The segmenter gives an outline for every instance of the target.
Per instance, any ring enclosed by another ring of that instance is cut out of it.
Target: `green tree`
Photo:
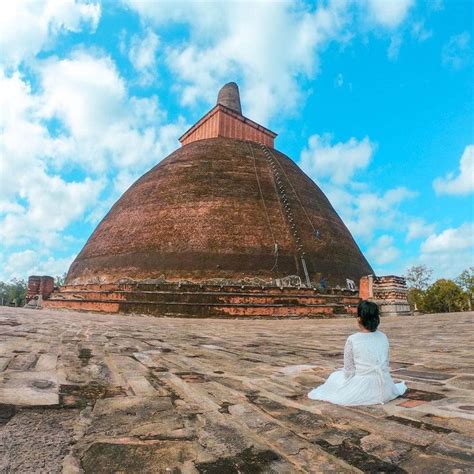
[[[0,305],[6,305],[7,297],[7,283],[0,281]]]
[[[64,273],[61,275],[59,275],[54,278],[54,282],[55,286],[63,286],[65,282],[67,274],[68,273]]]
[[[405,277],[407,282],[408,290],[407,299],[413,311],[424,310],[424,302],[425,292],[429,285],[433,271],[433,270],[425,265],[419,265],[408,268]]]
[[[425,291],[428,287],[432,276],[433,270],[425,265],[419,265],[417,266],[413,266],[407,269],[407,272],[405,276],[407,283],[408,288],[414,288],[418,290]]]
[[[468,308],[471,311],[473,307],[474,291],[474,267],[470,267],[465,270],[457,277],[456,282],[463,290],[467,294]]]
[[[467,299],[467,295],[463,292],[462,288],[453,281],[448,279],[439,279],[425,291],[423,302],[423,309],[428,312],[449,312],[466,310],[468,306]]]
[[[23,306],[26,300],[27,284],[25,280],[19,279],[13,279],[8,282],[0,282],[0,304],[5,305]]]
[[[425,294],[424,291],[420,290],[416,288],[409,288],[408,290],[407,297],[410,308],[415,311],[423,311],[424,309],[424,298]]]

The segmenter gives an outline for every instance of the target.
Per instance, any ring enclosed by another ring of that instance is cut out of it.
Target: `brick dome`
[[[235,281],[251,279],[268,281],[290,275],[298,275],[305,281],[319,282],[321,277],[327,278],[329,285],[344,284],[347,277],[357,282],[361,276],[373,273],[371,268],[346,227],[318,186],[289,158],[271,147],[253,141],[221,136],[197,139],[178,149],[134,183],[115,204],[93,233],[71,266],[67,278],[67,284],[71,285],[118,281],[123,279],[144,280],[163,278],[170,281],[184,280],[203,281],[218,279]],[[217,104],[216,108],[226,113],[226,106]]]

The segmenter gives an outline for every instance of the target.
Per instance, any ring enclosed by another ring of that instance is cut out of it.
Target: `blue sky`
[[[469,1],[378,0],[305,2],[191,2],[38,0],[7,2],[0,17],[0,279],[25,278],[31,273],[63,274],[102,217],[131,183],[180,145],[176,139],[214,104],[219,87],[231,80],[239,82],[244,114],[278,133],[276,147],[294,159],[324,190],[378,274],[403,274],[411,264],[428,264],[438,277],[454,277],[474,262],[474,236],[473,3]]]

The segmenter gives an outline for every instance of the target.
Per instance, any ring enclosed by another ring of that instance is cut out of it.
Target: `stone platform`
[[[73,285],[66,285],[55,291],[42,304],[45,308],[116,313],[135,313],[161,316],[231,318],[236,317],[269,318],[273,319],[278,318],[307,317],[320,318],[355,315],[360,299],[357,292],[344,289],[331,289],[323,290],[308,288],[266,286],[202,284],[188,283],[183,284],[170,282],[157,284],[135,282],[133,283]]]
[[[19,309],[0,307],[0,472],[127,472],[156,473],[359,472],[467,473],[473,471],[474,398],[473,394],[474,372],[471,330],[474,313],[466,313],[382,318],[382,329],[390,337],[393,378],[407,380],[408,394],[385,405],[366,407],[343,407],[308,400],[305,394],[341,364],[344,339],[356,329],[354,319],[253,320],[179,319]]]

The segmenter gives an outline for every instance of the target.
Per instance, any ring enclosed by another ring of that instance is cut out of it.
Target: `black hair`
[[[379,311],[378,305],[370,301],[364,300],[359,303],[357,310],[357,314],[363,327],[372,332],[376,331],[377,328],[380,322]]]

